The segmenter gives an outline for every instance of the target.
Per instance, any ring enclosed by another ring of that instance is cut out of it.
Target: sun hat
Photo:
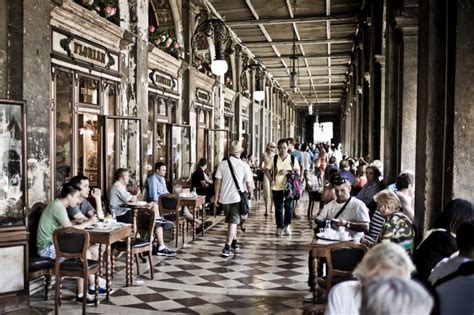
[[[230,145],[229,152],[230,154],[234,154],[241,153],[243,150],[241,144],[238,140],[233,140]]]

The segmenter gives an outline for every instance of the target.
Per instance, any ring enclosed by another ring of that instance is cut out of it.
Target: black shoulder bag
[[[325,221],[316,219],[315,221],[316,225],[317,225],[315,229],[314,228],[315,233],[318,233],[320,228],[324,228],[325,226]],[[337,219],[342,213],[346,208],[352,197],[352,195],[345,203],[343,206],[338,212],[333,219]]]
[[[249,198],[247,193],[243,191],[241,191],[236,178],[234,172],[230,159],[227,159],[229,167],[231,173],[235,184],[240,196],[240,209],[241,215],[245,216],[248,215],[249,211]]]

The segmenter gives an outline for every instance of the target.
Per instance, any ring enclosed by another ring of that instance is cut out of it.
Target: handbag
[[[231,174],[232,174],[233,180],[239,193],[240,197],[240,211],[242,216],[244,216],[248,215],[249,211],[249,198],[247,193],[242,191],[241,191],[236,178],[234,172],[230,159],[227,159],[228,163]]]

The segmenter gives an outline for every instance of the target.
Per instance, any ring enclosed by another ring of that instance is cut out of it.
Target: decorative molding
[[[53,9],[51,15],[51,25],[67,32],[81,37],[103,46],[111,50],[116,52],[120,51],[120,44],[124,38],[125,30],[98,15],[92,11],[85,8],[75,3],[71,0],[64,0],[61,6],[58,6]]]

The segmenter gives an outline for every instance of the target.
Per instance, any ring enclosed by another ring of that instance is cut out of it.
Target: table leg
[[[127,238],[127,250],[126,257],[127,255],[126,264],[126,285],[128,286],[132,286],[133,284],[133,261],[131,255],[131,238],[129,235]]]
[[[202,229],[201,233],[203,237],[204,235],[204,228],[205,224],[204,226],[205,220],[205,204],[203,204],[201,205],[202,217]]]
[[[108,244],[106,246],[106,301],[109,301],[110,296],[111,280],[111,255],[112,253],[111,246],[112,245]]]
[[[103,271],[102,264],[103,263],[102,258],[102,245],[100,242],[98,245],[98,256],[99,272],[99,276],[101,276]]]
[[[196,215],[195,214],[195,207],[193,207],[193,212],[192,210],[193,216],[193,227],[192,225],[193,239],[192,237],[193,242],[194,242],[196,234],[195,223],[195,219]]]

